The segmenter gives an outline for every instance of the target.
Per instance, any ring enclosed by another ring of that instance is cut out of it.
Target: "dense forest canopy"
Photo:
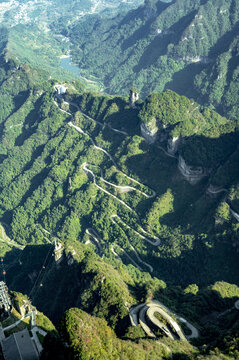
[[[66,27],[62,22],[58,30],[68,36],[73,44],[72,53],[75,61],[77,61],[85,74],[92,74],[100,78],[104,81],[107,91],[111,93],[127,93],[133,82],[140,91],[143,98],[150,92],[155,91],[160,92],[168,88],[197,100],[215,107],[219,112],[231,118],[238,118],[238,21],[239,9],[236,1],[232,0],[228,1],[215,0],[202,1],[188,0],[165,3],[158,0],[152,1],[145,1],[141,7],[126,14],[120,14],[116,17],[106,20],[97,16],[91,17],[90,21],[86,18]]]
[[[38,326],[50,332],[44,341],[43,359],[119,359],[152,359],[229,360],[238,358],[238,300],[239,244],[238,237],[239,201],[237,75],[237,35],[238,7],[236,1],[162,1],[150,0],[128,13],[129,1],[114,9],[114,18],[110,17],[109,5],[116,6],[114,1],[101,4],[100,16],[92,12],[93,2],[56,1],[42,4],[41,10],[49,10],[43,21],[37,4],[22,3],[1,14],[7,27],[0,27],[0,231],[2,266],[2,277],[11,289],[28,295],[33,304],[49,318],[39,315]],[[135,324],[128,314],[139,305],[146,322],[157,338],[152,340],[143,326]],[[73,60],[81,64],[80,76],[75,76],[61,68],[61,57],[69,56],[70,49]],[[155,313],[161,327],[155,329],[147,312],[155,303],[178,327],[182,338],[158,309]],[[71,22],[71,11],[81,11],[84,4],[85,14]],[[28,298],[14,292],[13,298],[21,303]],[[184,324],[190,324],[195,336],[191,339],[189,328]],[[53,6],[62,6],[54,17]],[[29,4],[28,19],[24,10]],[[16,17],[20,8],[24,16]],[[36,21],[32,23],[33,13]]]

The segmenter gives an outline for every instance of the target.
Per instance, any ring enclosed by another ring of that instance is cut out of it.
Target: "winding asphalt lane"
[[[130,260],[133,265],[141,271],[143,271],[143,270],[135,261],[127,252],[128,251],[126,251],[118,245],[117,246],[125,255]],[[115,250],[112,252],[115,253]],[[121,257],[118,255],[117,253],[118,257]]]
[[[142,186],[142,184],[136,180],[126,174],[120,170],[117,164],[111,155],[104,149],[98,146],[92,138],[80,127],[74,124],[71,120],[68,125],[72,127],[76,130],[81,134],[89,137],[89,139],[92,144],[97,150],[101,151],[111,160],[117,171],[121,173],[128,179],[134,183]],[[86,162],[82,166],[85,173],[92,176],[94,184],[98,189],[102,191],[106,194],[112,197],[119,202],[130,211],[134,213],[139,223],[140,223],[140,219],[136,211],[128,205],[122,200],[108,191],[98,184],[97,185],[96,176],[93,171],[88,168]],[[149,195],[142,191],[132,186],[122,186],[116,185],[108,181],[103,178],[103,172],[100,167],[101,175],[100,179],[108,185],[112,186],[122,191],[137,191],[147,198],[152,198],[156,196],[156,192],[154,190],[150,189],[151,194]],[[156,240],[155,242],[152,241],[132,228],[126,224],[118,217],[123,224],[134,231],[139,237],[145,240],[149,243],[154,246],[158,246],[161,242],[159,238],[152,235],[143,229],[141,225],[139,225],[141,231],[145,234]],[[141,263],[148,267],[150,272],[153,272],[153,267],[149,264],[143,261],[127,237],[131,248],[135,255],[139,263]],[[74,103],[65,101],[66,104],[73,106],[79,111],[87,118],[99,124],[99,122],[90,117],[86,114],[82,113],[78,105]],[[64,113],[70,116],[73,121],[73,115],[69,112],[65,110],[61,109],[57,102],[54,100],[55,105]],[[89,235],[91,235],[94,240],[98,241],[96,234],[92,233],[92,229],[87,229]],[[113,215],[111,218],[112,221],[116,223],[113,219],[118,215]],[[111,127],[112,131],[120,132],[120,131]],[[140,266],[133,261],[135,265],[142,270]],[[133,259],[122,249],[129,258]],[[57,98],[61,99],[60,95],[56,95]],[[55,90],[57,90],[57,86],[55,86]],[[104,125],[101,122],[100,125]],[[117,223],[118,227],[120,225]],[[123,134],[126,135],[126,133]]]
[[[151,303],[147,311],[147,315],[150,320],[154,324],[166,333],[166,335],[173,339],[177,339],[176,338],[172,332],[168,329],[168,327],[156,318],[155,313],[159,313],[164,319],[166,319],[173,329],[177,334],[181,341],[182,340],[186,340],[186,339],[181,329],[175,320],[161,307],[157,304]]]
[[[171,314],[177,318],[177,319],[183,323],[191,330],[191,334],[187,336],[187,339],[190,339],[199,337],[199,332],[193,325],[183,318],[172,312],[163,304],[160,302],[156,300],[155,299],[154,304],[156,303],[157,304],[169,314]]]
[[[80,133],[88,136],[90,141],[94,147],[95,148],[100,151],[101,151],[111,160],[117,171],[124,175],[126,178],[135,183],[141,186],[144,185],[139,182],[126,174],[122,171],[120,170],[117,164],[111,155],[104,149],[98,146],[91,137],[80,128],[80,127],[73,124],[71,120],[68,124],[70,126],[74,128]],[[137,191],[138,191],[146,197],[148,198],[152,198],[156,196],[156,192],[152,189],[151,189],[147,186],[151,192],[151,195],[149,195],[142,191],[138,189],[134,188],[136,192]],[[70,113],[65,112],[68,114]]]
[[[92,121],[98,124],[103,127],[103,126],[107,126],[109,128],[113,131],[117,133],[121,134],[125,136],[129,136],[129,134],[127,132],[113,128],[110,124],[106,123],[102,123],[102,122],[96,120],[85,113],[83,112],[77,104],[72,102],[68,102],[64,101],[64,103],[69,104],[72,106],[76,107],[77,111],[79,111],[83,116]],[[57,97],[60,98],[60,96]]]
[[[119,169],[118,165],[117,164],[111,155],[104,149],[98,146],[91,137],[78,126],[74,125],[72,121],[71,120],[68,124],[76,129],[81,134],[89,136],[91,142],[94,147],[99,150],[105,153],[110,159],[113,163],[117,170],[120,172],[130,180],[135,183],[139,185],[143,185],[138,181],[129,176]],[[104,124],[90,117],[81,111],[78,105],[72,102],[67,102],[65,101],[63,102],[67,104],[75,107],[78,111],[82,113],[82,115],[94,122],[95,122],[103,126]],[[70,116],[73,121],[73,116],[71,113],[61,109],[56,101],[54,101],[55,105],[63,112]],[[156,196],[156,192],[152,189],[151,189],[147,186],[151,192],[153,194],[149,195],[145,194],[146,197],[151,198],[155,197]],[[112,126],[106,125],[111,128],[112,131],[126,135],[127,133],[121,131],[111,127]],[[57,98],[61,99],[61,98],[58,94],[57,96],[56,94]]]
[[[208,186],[207,192],[211,194],[217,194],[223,192],[228,192],[228,190],[224,188],[220,189],[214,190],[209,187]]]
[[[233,217],[239,222],[239,214],[234,211],[230,208],[230,211]]]
[[[138,253],[134,247],[131,243],[127,235],[125,234],[126,237],[128,242],[130,245],[131,250],[133,251],[138,261],[139,262],[149,268],[149,270],[152,274],[153,270],[153,267],[149,264],[143,261],[140,257]],[[121,228],[119,224],[113,219],[116,217],[117,217],[117,215],[113,215],[112,214],[111,219],[113,223]]]
[[[92,228],[88,228],[87,227],[86,232],[89,236],[93,238],[94,241],[97,245],[101,253],[103,251],[101,243],[103,241],[99,236],[97,232]]]
[[[165,150],[162,146],[158,145],[155,146],[160,149],[164,152],[166,156],[173,158],[178,159],[178,157],[172,154],[171,154]]]
[[[139,225],[141,231],[145,234],[156,240],[155,242],[154,242],[148,238],[141,234],[137,231],[124,222],[117,214],[115,214],[110,217],[112,218],[118,218],[123,225],[134,232],[141,238],[143,239],[149,243],[153,246],[159,246],[161,242],[161,240],[157,237],[153,235],[152,235],[143,229],[141,225],[138,224],[138,227]]]
[[[147,316],[151,323],[153,323],[157,327],[161,329],[166,335],[172,339],[176,339],[185,340],[199,337],[199,333],[197,329],[185,319],[173,313],[166,307],[158,301],[154,301],[152,302],[140,304],[130,309],[129,315],[132,326],[136,326],[140,324],[148,336],[155,337],[150,327],[147,323]],[[183,323],[191,330],[191,334],[185,337],[183,332],[178,324],[171,315],[175,316],[177,319]],[[168,323],[174,331],[173,332],[161,321],[155,317],[155,313],[159,312],[162,317],[166,319]],[[176,332],[177,338],[175,335]]]
[[[145,306],[140,309],[139,312],[139,323],[147,335],[152,338],[156,338],[155,334],[151,331],[150,327],[147,325],[146,318],[146,313],[148,308],[146,304]]]
[[[85,163],[81,166],[83,166],[83,170],[84,170],[86,174],[90,174],[92,176],[95,186],[108,195],[112,197],[122,204],[124,206],[130,211],[134,213],[136,216],[139,222],[140,222],[140,219],[138,215],[135,210],[128,205],[122,200],[97,184],[96,179],[96,177],[93,171],[87,168],[87,163]],[[145,234],[148,235],[156,240],[155,242],[152,241],[141,234],[132,228],[123,221],[119,216],[115,214],[116,215],[112,215],[111,218],[119,218],[122,223],[128,228],[132,230],[140,237],[148,242],[152,245],[155,246],[159,246],[159,245],[161,242],[161,240],[157,237],[148,233],[148,232],[143,229],[141,225],[137,225],[139,226],[141,231]]]
[[[0,241],[14,247],[18,248],[22,250],[24,249],[24,246],[19,245],[19,244],[12,240],[6,235],[5,230],[3,226],[3,225],[0,224],[0,231],[2,235],[2,238],[1,236]]]

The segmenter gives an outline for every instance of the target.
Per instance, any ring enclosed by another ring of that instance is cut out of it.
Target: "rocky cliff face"
[[[174,137],[169,139],[168,138],[167,150],[169,154],[174,155],[176,153],[181,142],[181,138],[179,137]]]
[[[168,128],[155,118],[152,118],[150,122],[146,124],[142,122],[140,126],[141,130],[141,134],[149,144],[155,143],[156,139],[157,141],[162,142],[167,141],[167,151],[170,155],[174,155],[177,153],[180,143],[181,145],[182,138],[180,137],[170,137],[170,129]]]
[[[149,144],[155,143],[156,139],[157,141],[158,133],[158,127],[156,123],[156,119],[154,118],[149,124],[141,123],[141,127],[140,125],[141,130],[141,134]]]
[[[186,180],[192,185],[194,185],[201,180],[201,179],[209,174],[209,170],[200,166],[200,167],[188,165],[184,159],[180,154],[178,160],[178,168]],[[164,130],[162,137],[160,134],[159,129],[156,123],[156,118],[155,121],[148,124],[142,123],[140,127],[141,129],[141,134],[149,144],[155,143],[157,139],[161,137],[165,140],[166,137],[167,139],[167,135]],[[167,152],[169,156],[174,156],[177,152],[182,139],[179,137],[168,138],[167,148]]]
[[[137,107],[135,105],[135,101],[136,103],[139,99],[139,93],[138,95],[137,91],[135,91],[131,90],[130,93],[130,106],[133,108]]]
[[[178,168],[187,181],[194,185],[198,182],[204,177],[208,175],[209,172],[208,169],[206,169],[202,167],[198,167],[187,165],[185,161],[181,155],[180,154],[178,164]]]

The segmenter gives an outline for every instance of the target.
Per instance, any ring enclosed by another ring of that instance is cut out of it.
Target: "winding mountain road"
[[[178,159],[178,157],[172,154],[171,154],[167,151],[161,146],[160,145],[156,145],[156,147],[160,149],[164,152],[166,156],[173,158]]]
[[[141,234],[137,231],[132,228],[128,225],[117,215],[112,215],[111,219],[116,225],[120,226],[115,220],[116,216],[121,221],[123,225],[135,232],[139,237],[154,246],[158,246],[161,242],[159,238],[155,236],[150,234],[141,226],[141,222],[137,212],[124,201],[119,198],[98,184],[95,173],[87,167],[91,165],[85,162],[82,166],[84,172],[92,177],[95,186],[100,190],[120,203],[136,216],[140,230],[144,234],[148,236],[147,237]],[[129,180],[135,184],[146,187],[145,185],[134,179],[123,172],[119,168],[116,162],[109,152],[104,149],[96,144],[92,137],[84,131],[81,127],[74,124],[73,121],[74,118],[72,113],[62,109],[54,99],[54,103],[59,109],[59,110],[71,117],[71,121],[67,124],[72,127],[81,134],[87,136],[94,148],[104,153],[111,161],[115,167],[117,171],[123,175]],[[111,186],[120,190],[123,192],[136,191],[138,192],[148,199],[156,197],[156,192],[148,187],[150,194],[148,194],[145,192],[132,186],[126,185],[127,186],[122,186],[114,184],[104,179],[102,170],[99,166],[101,174],[100,180],[109,186]],[[142,260],[134,247],[131,243],[129,239],[126,234],[126,236],[129,242],[130,246],[136,257],[138,262],[142,264],[148,268],[150,272],[153,272],[153,267],[147,263]],[[72,106],[76,108],[76,110],[81,112],[83,116],[103,126],[103,124],[90,117],[82,112],[77,104],[70,102],[63,101],[69,106]],[[86,231],[94,240],[98,244],[100,244],[98,237],[94,231],[92,232],[93,229],[87,229]],[[131,259],[135,266],[141,270],[143,269],[132,259],[132,257],[124,251],[126,250],[120,249],[125,252],[126,256]],[[114,132],[120,133],[124,135],[128,135],[128,134],[119,130],[115,129],[108,125]],[[55,94],[58,99],[62,100],[61,95]],[[57,84],[54,89],[57,91]],[[155,240],[155,241],[150,240],[149,237]]]
[[[141,186],[144,185],[139,182],[126,174],[122,171],[120,170],[117,164],[113,158],[106,150],[102,148],[97,145],[96,144],[93,139],[78,126],[74,125],[71,120],[68,124],[70,126],[74,128],[80,133],[88,136],[90,141],[94,147],[96,149],[103,152],[112,162],[118,172],[119,172],[123,175],[128,179],[133,182]],[[151,195],[149,195],[139,189],[133,188],[136,191],[138,191],[146,197],[148,198],[152,198],[156,196],[156,192],[152,189],[151,189],[147,186],[151,192]],[[117,187],[120,187],[118,186],[114,185]]]
[[[230,211],[233,217],[239,222],[239,214],[234,211],[230,208]]]
[[[72,102],[68,102],[64,101],[64,103],[69,104],[72,106],[76,107],[77,111],[79,111],[83,116],[92,121],[103,127],[103,126],[107,126],[109,128],[113,131],[117,133],[121,134],[125,136],[129,136],[129,134],[127,132],[113,128],[110,124],[106,123],[103,123],[97,120],[96,120],[85,113],[83,112],[77,104]]]
[[[101,242],[103,242],[103,241],[99,236],[97,232],[92,228],[88,228],[87,227],[86,232],[89,236],[93,238],[94,241],[97,245],[101,253],[103,251],[102,247]]]
[[[149,264],[143,261],[140,257],[138,253],[130,241],[128,236],[125,234],[126,237],[128,242],[130,245],[131,250],[133,251],[138,261],[139,262],[149,268],[149,270],[152,274],[153,270],[153,267]],[[121,228],[119,224],[113,219],[116,217],[117,217],[117,215],[113,215],[112,214],[111,219],[113,223]]]
[[[165,333],[165,335],[172,339],[179,339],[185,341],[199,336],[199,333],[197,329],[185,319],[173,313],[168,309],[164,305],[157,301],[152,301],[152,302],[140,304],[130,309],[129,315],[132,326],[136,326],[140,324],[145,332],[149,337],[156,338],[154,333],[154,329],[158,328]],[[172,316],[176,317],[179,321],[183,323],[191,330],[191,335],[185,336],[179,325]],[[155,313],[159,313],[163,319],[165,319],[167,323],[166,324],[155,316]]]
[[[224,188],[217,189],[213,189],[210,185],[207,189],[207,192],[211,194],[218,194],[222,192],[228,192],[228,190]]]
[[[141,225],[138,224],[138,227],[139,225],[141,231],[145,234],[150,236],[152,238],[156,240],[155,242],[152,241],[143,235],[141,234],[137,231],[124,222],[117,214],[115,214],[111,216],[113,217],[111,218],[115,218],[117,217],[123,225],[130,229],[134,232],[141,238],[145,240],[153,246],[159,246],[161,242],[161,240],[157,237],[149,233],[143,229]]]
[[[22,246],[17,243],[13,240],[12,240],[6,235],[5,230],[3,226],[3,225],[0,224],[0,235],[1,233],[0,241],[9,245],[17,248],[21,250],[23,250],[25,246]]]
[[[118,165],[117,164],[111,155],[104,149],[98,146],[89,134],[88,134],[82,129],[78,126],[77,126],[71,121],[67,124],[72,127],[73,127],[80,133],[88,136],[93,146],[97,149],[105,153],[113,163],[117,170],[118,171],[131,181],[141,186],[142,185],[146,186],[145,185],[136,180],[129,176],[119,169]],[[63,102],[67,104],[76,107],[77,111],[78,111],[84,116],[92,121],[97,123],[103,126],[104,124],[90,117],[81,111],[78,105],[72,102],[67,102],[65,101]],[[147,185],[146,187],[150,190],[152,194],[148,195],[142,192],[141,193],[145,194],[146,197],[151,198],[152,198],[156,196],[156,192],[152,189],[150,189]],[[70,116],[73,121],[73,116],[71,113],[61,109],[57,102],[54,100],[55,105],[63,112]],[[107,124],[107,126],[111,128],[113,132],[121,133],[125,135],[128,134],[117,129],[113,128]],[[56,94],[57,98],[61,99],[61,98],[58,94],[57,96]]]
[[[127,251],[122,248],[118,245],[117,246],[125,255],[131,262],[133,265],[141,271],[143,271],[143,270],[135,261],[127,252]],[[119,255],[115,252],[114,247],[115,246],[111,245],[111,250],[115,255],[116,253],[117,257],[120,257],[120,255]]]
[[[168,328],[165,324],[158,320],[156,316],[155,317],[155,313],[159,313],[164,319],[166,319],[169,324],[170,324],[174,331],[176,333],[180,340],[186,340],[186,339],[181,329],[177,323],[162,307],[157,304],[152,304],[151,303],[147,311],[147,315],[151,322],[162,330],[165,334],[173,339],[176,339],[176,337]]]

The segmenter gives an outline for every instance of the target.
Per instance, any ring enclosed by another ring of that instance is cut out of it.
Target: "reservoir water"
[[[72,64],[72,59],[70,56],[68,57],[61,58],[60,62],[60,66],[64,68],[64,69],[69,71],[75,75],[79,77],[80,77],[80,68],[76,65]]]

